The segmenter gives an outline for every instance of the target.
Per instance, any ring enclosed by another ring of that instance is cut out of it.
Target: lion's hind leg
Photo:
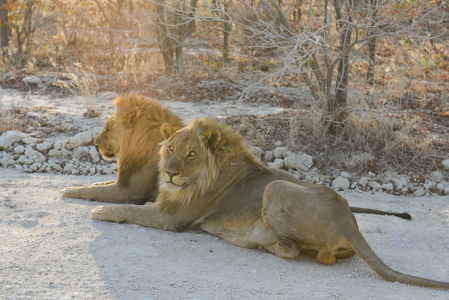
[[[292,249],[314,257],[319,261],[326,264],[333,264],[337,258],[346,258],[355,254],[341,230],[341,222],[351,222],[351,213],[348,206],[332,193],[326,190],[304,187],[285,181],[275,181],[267,185],[264,193],[262,215],[266,225],[278,238],[278,244],[276,248],[277,252],[267,250],[285,258],[281,249]],[[290,246],[295,243],[295,247]]]

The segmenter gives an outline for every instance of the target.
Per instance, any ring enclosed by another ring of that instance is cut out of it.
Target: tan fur
[[[63,196],[114,203],[126,203],[143,204],[156,198],[157,194],[157,180],[160,142],[162,142],[161,127],[164,123],[168,122],[178,129],[184,126],[180,119],[157,102],[136,94],[120,95],[114,101],[117,110],[108,118],[102,131],[95,140],[95,144],[105,159],[112,159],[117,156],[117,181],[106,182],[84,187],[73,187],[63,190]]]
[[[160,193],[155,203],[139,206],[131,205],[99,206],[90,213],[94,219],[108,221],[137,223],[146,226],[168,230],[179,231],[198,228],[215,235],[235,245],[250,248],[263,248],[276,255],[286,258],[294,258],[303,253],[314,256],[318,261],[327,264],[333,264],[337,258],[347,258],[356,253],[368,263],[376,272],[387,280],[423,286],[448,289],[449,283],[431,280],[399,273],[386,266],[370,247],[358,229],[357,223],[346,200],[334,191],[324,186],[311,184],[300,181],[287,172],[268,168],[261,164],[248,148],[240,135],[230,128],[212,119],[206,118],[194,120],[188,127],[176,131],[169,125],[161,126],[162,135],[168,138],[161,144],[160,181]]]

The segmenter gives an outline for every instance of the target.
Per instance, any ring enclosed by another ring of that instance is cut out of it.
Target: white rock
[[[386,192],[393,190],[394,186],[393,187],[393,183],[384,183],[386,184],[382,184],[381,188],[383,189],[381,190],[388,191]]]
[[[252,147],[251,147],[253,152],[256,157],[260,159],[262,155],[263,152],[261,148],[259,147],[254,146]]]
[[[428,190],[435,187],[436,186],[436,182],[430,181],[428,183],[427,181],[424,185],[424,187],[427,191]]]
[[[39,154],[39,152],[33,149],[32,146],[28,145],[25,149],[25,156],[29,158],[33,158]]]
[[[272,161],[274,157],[273,155],[273,151],[265,151],[264,154],[264,158],[263,158],[265,162],[270,162]]]
[[[34,162],[34,160],[33,159],[26,156],[27,155],[24,155],[20,156],[17,160],[17,162],[28,165]]]
[[[73,157],[78,158],[78,159],[84,157],[89,157],[90,155],[89,148],[84,146],[83,146],[76,148],[73,152]]]
[[[269,166],[267,167],[278,168],[278,169],[284,167],[284,160],[280,159],[281,158],[276,158],[274,162],[266,164]]]
[[[332,188],[339,190],[343,190],[348,189],[350,185],[349,181],[345,178],[341,177],[339,177],[332,181]]]
[[[311,168],[313,164],[313,160],[311,156],[304,153],[298,154],[293,153],[289,151],[285,154],[284,163],[286,168],[292,169],[303,170],[307,171]]]
[[[14,166],[15,168],[16,169],[20,171],[23,171],[23,167],[20,165],[16,165]]]
[[[61,151],[61,156],[64,157],[69,157],[72,153],[72,152],[64,148],[62,148]]]
[[[64,171],[68,173],[71,173],[74,168],[74,165],[72,163],[68,163],[64,168]]]
[[[449,171],[449,159],[445,159],[447,160],[443,160],[442,163],[444,169],[448,171]],[[1,144],[0,147],[1,149]]]
[[[69,143],[68,144],[69,148],[73,149],[83,145],[87,145],[92,142],[93,138],[93,135],[91,131],[85,131],[87,132],[82,132],[69,139]]]
[[[41,80],[37,77],[33,76],[29,76],[24,78],[23,77],[23,82],[31,86],[37,87],[41,84]]]
[[[284,158],[285,153],[289,150],[285,147],[278,147],[273,150],[273,156],[276,158]]]
[[[108,168],[103,171],[103,172],[108,175],[112,174],[113,172],[114,171]]]
[[[422,188],[420,188],[414,192],[413,195],[418,196],[416,197],[421,197],[425,195],[426,193],[426,191]]]
[[[37,143],[38,141],[38,139],[31,137],[27,137],[23,139],[22,138],[22,142],[24,142],[24,143],[33,145]]]
[[[341,171],[340,176],[344,178],[349,178],[350,177],[349,173],[345,172],[342,172]]]
[[[67,142],[66,140],[58,140],[56,141],[55,141],[54,145],[54,149],[57,150],[59,150],[63,148],[65,144],[66,146]]]
[[[436,187],[440,192],[444,192],[445,188],[445,186],[441,183],[440,183],[436,185]]]
[[[381,185],[377,182],[373,181],[371,181],[367,184],[375,191],[377,191],[381,189]]]
[[[397,189],[400,190],[407,186],[408,182],[408,180],[404,177],[400,177],[398,178],[393,178],[392,180]]]
[[[11,145],[22,140],[22,139],[27,137],[27,135],[21,132],[15,131],[7,131],[0,136],[0,149],[6,149],[10,147],[11,147]]]
[[[14,152],[18,154],[23,154],[25,151],[25,147],[21,145],[19,145],[14,148]]]
[[[438,182],[443,181],[445,177],[442,172],[438,171],[434,171],[430,173],[429,176],[430,179]]]
[[[52,146],[52,144],[47,142],[42,142],[44,143],[40,143],[36,145],[36,149],[40,151],[42,151],[50,149]]]
[[[359,180],[358,184],[363,186],[364,189],[365,187],[368,183],[368,179],[367,177],[363,177]]]
[[[278,142],[275,142],[274,146],[276,147],[280,147],[284,144],[280,141],[276,141]]]
[[[61,157],[62,155],[62,154],[61,150],[57,150],[53,149],[49,151],[48,154],[51,157]]]
[[[449,186],[447,186],[446,188],[445,186],[444,193],[445,194],[449,194]]]

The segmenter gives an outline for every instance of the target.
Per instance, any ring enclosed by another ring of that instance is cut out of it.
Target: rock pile
[[[28,173],[35,172],[47,172],[80,175],[109,174],[116,173],[117,164],[113,161],[106,161],[100,158],[100,155],[93,144],[93,140],[100,130],[93,130],[80,133],[70,138],[56,138],[38,139],[16,131],[7,131],[0,136],[0,167],[13,168]]]
[[[7,131],[0,136],[0,167],[16,169],[28,173],[40,172],[45,173],[55,173],[79,175],[115,174],[117,166],[115,161],[107,161],[102,158],[93,144],[94,139],[102,128],[96,128],[89,131],[85,131],[69,138],[54,137],[44,138],[35,138],[19,131]],[[264,151],[257,147],[253,147],[254,153],[270,167],[283,169],[310,183],[322,184],[337,190],[382,191],[395,194],[412,194],[418,196],[423,196],[429,193],[435,193],[443,195],[449,195],[449,184],[443,170],[431,173],[426,180],[417,181],[411,176],[398,175],[393,173],[381,174],[374,174],[370,173],[360,178],[345,172],[340,172],[334,176],[322,176],[317,168],[313,166],[313,157],[304,153],[294,153],[280,143],[276,143],[274,150]]]

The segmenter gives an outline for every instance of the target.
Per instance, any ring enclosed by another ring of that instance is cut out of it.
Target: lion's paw
[[[110,215],[108,211],[107,206],[101,205],[102,206],[97,206],[97,207],[91,210],[91,216],[93,219],[100,220],[109,220],[108,217]]]
[[[62,193],[63,197],[74,198],[80,198],[81,196],[81,192],[80,194],[81,188],[82,187],[67,187],[62,190]]]

